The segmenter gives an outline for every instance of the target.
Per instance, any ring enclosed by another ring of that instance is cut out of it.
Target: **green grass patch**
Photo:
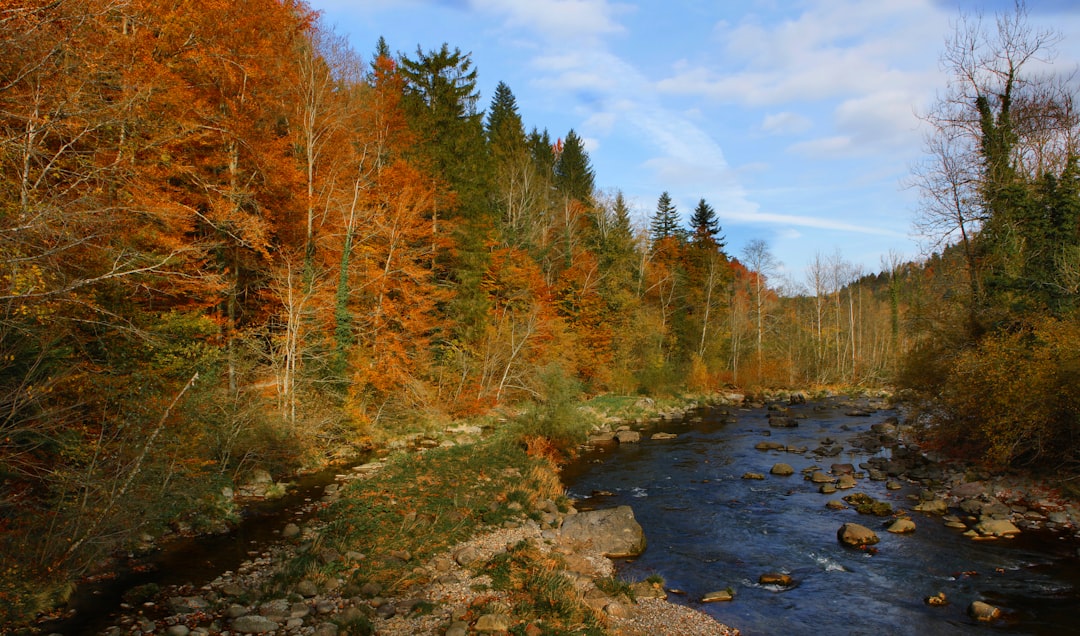
[[[376,476],[344,486],[341,499],[320,514],[328,523],[313,546],[292,560],[277,577],[275,588],[286,589],[304,577],[319,581],[334,576],[345,576],[355,583],[377,582],[388,593],[401,592],[423,582],[413,570],[420,564],[469,537],[485,526],[498,526],[511,519],[521,519],[532,512],[538,499],[557,499],[563,492],[550,458],[529,455],[526,446],[515,435],[501,433],[475,444],[433,449],[423,453],[402,452],[391,456]],[[319,556],[329,548],[343,554],[352,550],[368,556],[359,565],[337,560],[326,565]]]
[[[603,620],[579,598],[571,580],[562,574],[563,563],[560,557],[542,551],[528,541],[521,541],[505,552],[494,556],[479,569],[490,577],[492,589],[509,593],[513,616],[527,624],[532,623],[540,626],[544,634],[603,634]]]

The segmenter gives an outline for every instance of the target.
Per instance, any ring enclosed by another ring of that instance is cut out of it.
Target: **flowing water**
[[[913,504],[906,496],[919,491],[913,484],[890,492],[884,482],[859,479],[857,488],[825,496],[800,471],[816,465],[827,471],[833,462],[861,464],[871,455],[851,448],[851,438],[897,413],[879,410],[868,417],[852,417],[838,400],[792,407],[790,415],[804,415],[797,428],[770,428],[765,409],[706,409],[690,420],[658,426],[653,430],[678,433],[677,439],[628,444],[587,454],[565,471],[564,481],[581,509],[631,505],[649,543],[644,555],[620,565],[622,577],[639,580],[659,573],[669,589],[681,590],[670,599],[696,607],[749,636],[807,634],[1080,634],[1080,565],[1075,541],[1028,531],[1016,539],[977,543],[944,526],[940,518],[911,512],[918,529],[911,535],[891,535],[883,529],[887,519],[825,508],[826,502],[856,491],[909,510]],[[875,529],[880,539],[876,552],[850,549],[837,542],[836,531],[847,521]],[[753,448],[766,439],[795,447],[817,448],[824,437],[844,444],[842,455],[831,458]],[[965,614],[969,603],[980,599],[1002,608],[1005,618],[992,624],[979,624]],[[760,575],[773,572],[789,573],[795,582],[789,589],[758,584]],[[732,602],[700,604],[703,594],[731,587],[736,594]],[[790,463],[797,472],[785,478],[768,474],[774,462]],[[950,604],[930,607],[923,599],[944,592]],[[765,473],[764,481],[742,479],[745,472]]]
[[[133,611],[122,606],[125,593],[142,585],[155,584],[163,588],[170,586],[190,586],[198,588],[228,570],[236,570],[241,563],[263,552],[273,543],[281,540],[280,531],[289,522],[301,523],[314,513],[313,503],[322,497],[326,486],[334,482],[337,474],[347,471],[354,463],[300,476],[286,494],[278,499],[255,502],[244,507],[241,520],[228,534],[188,537],[172,541],[146,556],[117,566],[115,578],[80,586],[68,604],[68,610],[75,610],[69,618],[39,625],[42,634],[56,633],[71,636],[99,633],[114,623],[116,613]]]

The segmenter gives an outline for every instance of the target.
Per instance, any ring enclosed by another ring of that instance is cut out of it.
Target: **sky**
[[[327,26],[349,39],[352,48],[367,61],[381,35],[393,51],[415,58],[418,48],[431,52],[446,44],[468,54],[478,72],[479,108],[488,109],[497,84],[504,81],[514,94],[527,130],[544,128],[556,139],[573,129],[585,142],[600,190],[624,192],[638,222],[645,224],[662,192],[668,192],[685,221],[702,197],[717,211],[729,254],[739,257],[750,240],[763,239],[780,265],[775,275],[793,285],[806,284],[806,266],[817,257],[843,259],[867,273],[879,272],[887,254],[913,261],[927,255],[930,242],[915,233],[913,222],[920,206],[918,192],[910,186],[911,169],[924,155],[925,126],[920,119],[947,86],[939,57],[960,13],[992,23],[995,13],[1013,11],[1013,0],[340,0],[308,0]],[[1070,72],[1080,65],[1080,3],[1075,0],[1028,0],[1029,23],[1054,28],[1062,34],[1052,71]]]

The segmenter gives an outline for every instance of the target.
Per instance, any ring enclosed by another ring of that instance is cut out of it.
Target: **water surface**
[[[850,445],[852,437],[897,414],[884,409],[865,417],[847,416],[850,406],[833,401],[792,407],[790,414],[805,416],[796,428],[770,428],[765,409],[716,409],[701,411],[694,419],[657,426],[654,430],[678,433],[677,439],[624,445],[587,455],[566,470],[564,481],[582,509],[629,504],[645,531],[649,546],[643,555],[620,566],[622,576],[638,580],[657,573],[684,595],[672,595],[672,600],[695,606],[750,636],[768,634],[1079,634],[1080,573],[1075,542],[1029,532],[1014,540],[975,542],[944,526],[940,518],[911,512],[918,529],[911,535],[889,535],[883,527],[890,519],[826,509],[826,502],[856,491],[891,502],[894,508],[912,508],[907,496],[920,490],[914,483],[890,492],[882,482],[861,478],[856,489],[825,496],[800,471],[817,465],[827,471],[833,462],[860,464],[870,456]],[[881,539],[874,554],[839,545],[835,533],[844,522],[856,522],[875,530]],[[757,442],[768,440],[813,451],[825,437],[844,445],[838,457],[754,449]],[[1005,619],[990,625],[976,623],[965,614],[969,603],[979,599],[1003,608]],[[790,573],[796,585],[786,589],[757,584],[760,575],[772,572]],[[734,602],[700,604],[703,594],[731,587],[735,592]],[[787,478],[768,474],[775,462],[789,463],[797,472]],[[929,607],[923,599],[943,591],[951,603],[943,607]],[[742,479],[745,472],[765,473],[764,481]]]

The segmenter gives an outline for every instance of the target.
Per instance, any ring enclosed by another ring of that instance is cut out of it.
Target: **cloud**
[[[582,38],[593,40],[607,35],[624,32],[624,28],[617,20],[618,14],[631,10],[628,5],[613,3],[603,0],[470,0],[471,6],[478,10],[502,16],[507,27],[529,29],[552,41],[574,41],[578,47]]]
[[[779,225],[812,228],[860,234],[875,235],[902,238],[907,238],[906,234],[880,227],[848,223],[830,218],[763,212],[758,211],[746,212],[733,211],[727,209],[716,212],[722,220],[733,221],[742,223],[762,225]]]
[[[801,133],[811,128],[812,124],[810,119],[800,114],[788,111],[765,115],[761,125],[761,130],[770,134],[778,134]]]

